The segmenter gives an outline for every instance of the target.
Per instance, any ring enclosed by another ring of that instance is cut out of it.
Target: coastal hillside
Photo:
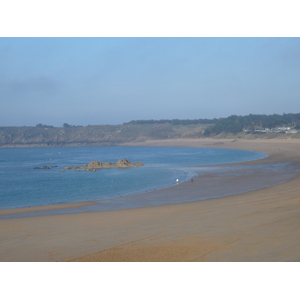
[[[134,142],[143,141],[151,139],[191,138],[202,137],[205,129],[207,125],[200,124],[182,125],[172,125],[168,123],[164,124],[134,124],[112,125],[74,126],[55,127],[46,125],[33,127],[0,127],[0,148],[15,147],[52,147],[75,146],[110,146],[120,144],[126,142]]]
[[[31,127],[27,126],[19,127],[0,127],[0,148],[17,147],[52,147],[75,146],[108,146],[117,145],[128,142],[139,142],[147,140],[198,138],[210,137],[215,138],[243,138],[247,139],[260,138],[300,138],[300,113],[295,114],[271,115],[259,115],[237,116],[233,115],[226,118],[212,119],[182,120],[177,119],[169,120],[140,120],[132,121],[118,125],[103,125],[75,126],[64,123],[62,127],[56,127],[49,125],[38,124]]]

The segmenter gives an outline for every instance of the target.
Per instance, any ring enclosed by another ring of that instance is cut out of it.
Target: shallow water
[[[251,191],[285,182],[295,177],[300,171],[299,166],[289,162],[283,163],[263,163],[244,165],[232,165],[201,167],[185,167],[182,169],[189,169],[200,176],[193,178],[193,182],[187,181],[180,184],[174,184],[170,187],[143,193],[109,198],[99,199],[92,205],[77,208],[53,210],[20,214],[0,217],[0,218],[20,217],[69,213],[74,213],[112,210],[153,206],[198,201]]]
[[[19,214],[18,217],[39,215],[111,210],[169,204],[202,200],[255,190],[287,181],[295,176],[299,171],[299,167],[292,163],[266,163],[225,165],[229,163],[260,159],[268,155],[259,152],[223,149],[155,147],[96,147],[94,148],[51,148],[1,149],[0,170],[0,209],[78,202],[92,200],[96,201],[95,205],[77,208]],[[141,161],[145,163],[144,167],[125,169],[114,169],[100,170],[96,172],[80,172],[72,170],[60,172],[63,167],[69,165],[83,165],[92,160],[109,161],[115,162],[120,158],[125,158],[134,162]],[[37,166],[46,165],[57,165],[57,168],[48,170],[32,169]],[[182,184],[176,184],[176,178]],[[194,177],[193,183],[189,180]]]

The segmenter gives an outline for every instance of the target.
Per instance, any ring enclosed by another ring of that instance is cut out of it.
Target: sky
[[[300,113],[300,37],[257,37],[93,37],[0,37],[0,126],[34,126],[39,123],[61,127],[63,123],[75,125],[121,124],[132,120],[149,119],[190,119],[226,117],[232,115]]]

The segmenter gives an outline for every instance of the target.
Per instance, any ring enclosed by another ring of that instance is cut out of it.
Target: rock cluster
[[[103,163],[99,161],[93,161],[85,165],[81,166],[68,166],[64,168],[67,169],[78,169],[88,171],[95,171],[99,169],[108,168],[121,168],[138,167],[143,166],[143,163],[141,162],[133,163],[126,159],[120,159],[115,163],[109,162],[105,162]]]
[[[56,167],[58,166],[45,166],[41,167],[34,167],[34,169],[51,169]]]

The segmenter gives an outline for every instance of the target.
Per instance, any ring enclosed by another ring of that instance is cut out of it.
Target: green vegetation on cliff
[[[133,120],[127,123],[123,123],[126,124],[133,125],[158,124],[162,124],[181,125],[189,125],[208,124],[213,124],[217,122],[219,120],[215,118],[216,119],[186,119],[182,120],[178,119],[174,119],[168,120],[170,119],[150,120]]]
[[[280,115],[276,114],[270,115],[255,115],[251,114],[246,116],[239,116],[233,115],[229,117],[225,118],[220,118],[214,125],[207,128],[204,133],[205,136],[213,136],[218,135],[224,133],[229,133],[236,134],[242,132],[252,133],[257,133],[267,129],[270,132],[280,132],[275,129],[283,126],[295,129],[295,130],[300,129],[300,113],[294,114],[293,113]]]
[[[135,125],[125,124],[123,125],[106,125],[84,126],[70,126],[58,127],[46,126],[24,127],[0,127],[0,147],[21,147],[74,146],[104,146],[115,145],[126,142],[139,141],[143,141],[149,139],[157,139],[180,138],[189,137],[194,138],[202,136],[205,128],[203,125],[179,125],[163,124]]]

